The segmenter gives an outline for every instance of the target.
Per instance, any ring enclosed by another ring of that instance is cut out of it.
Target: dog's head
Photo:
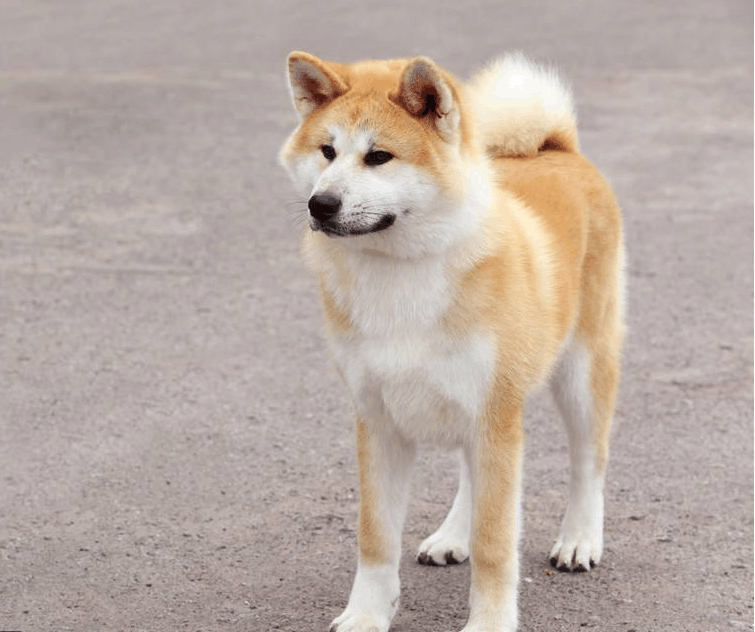
[[[308,197],[308,219],[310,228],[356,249],[371,249],[396,256],[409,257],[438,252],[452,242],[465,222],[462,200],[466,197],[470,177],[469,166],[476,153],[456,81],[427,58],[365,62],[349,65],[326,62],[306,53],[294,52],[287,57],[291,98],[302,121],[281,150],[280,158],[295,182]]]

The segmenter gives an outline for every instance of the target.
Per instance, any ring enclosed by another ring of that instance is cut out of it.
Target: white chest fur
[[[333,354],[360,412],[368,423],[391,423],[408,438],[452,445],[462,444],[472,431],[486,402],[495,364],[495,347],[492,337],[480,332],[472,332],[461,338],[451,335],[440,322],[451,301],[449,283],[441,260],[427,260],[408,264],[382,258],[368,262],[360,256],[360,261],[349,262],[358,273],[348,289],[325,282],[339,307],[348,313],[353,329],[347,333],[330,335]]]

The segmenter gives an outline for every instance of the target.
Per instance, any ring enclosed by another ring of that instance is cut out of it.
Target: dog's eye
[[[322,154],[327,160],[331,161],[335,159],[336,155],[335,149],[330,145],[325,144],[321,148]]]
[[[376,166],[384,164],[391,160],[394,156],[390,153],[386,151],[379,150],[375,151],[370,151],[365,155],[364,160],[365,164],[369,166]]]

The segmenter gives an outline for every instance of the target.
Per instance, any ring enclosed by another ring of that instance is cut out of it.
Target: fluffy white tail
[[[578,152],[577,125],[571,93],[553,69],[542,68],[530,61],[522,54],[514,53],[495,61],[473,77],[469,84],[471,101],[474,111],[478,137],[490,156],[520,156],[533,155],[543,149],[555,149]]]

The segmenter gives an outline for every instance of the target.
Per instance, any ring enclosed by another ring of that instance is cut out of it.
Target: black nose
[[[335,216],[341,208],[341,200],[333,195],[327,194],[316,194],[309,199],[308,206],[311,216],[320,221],[325,221]]]

